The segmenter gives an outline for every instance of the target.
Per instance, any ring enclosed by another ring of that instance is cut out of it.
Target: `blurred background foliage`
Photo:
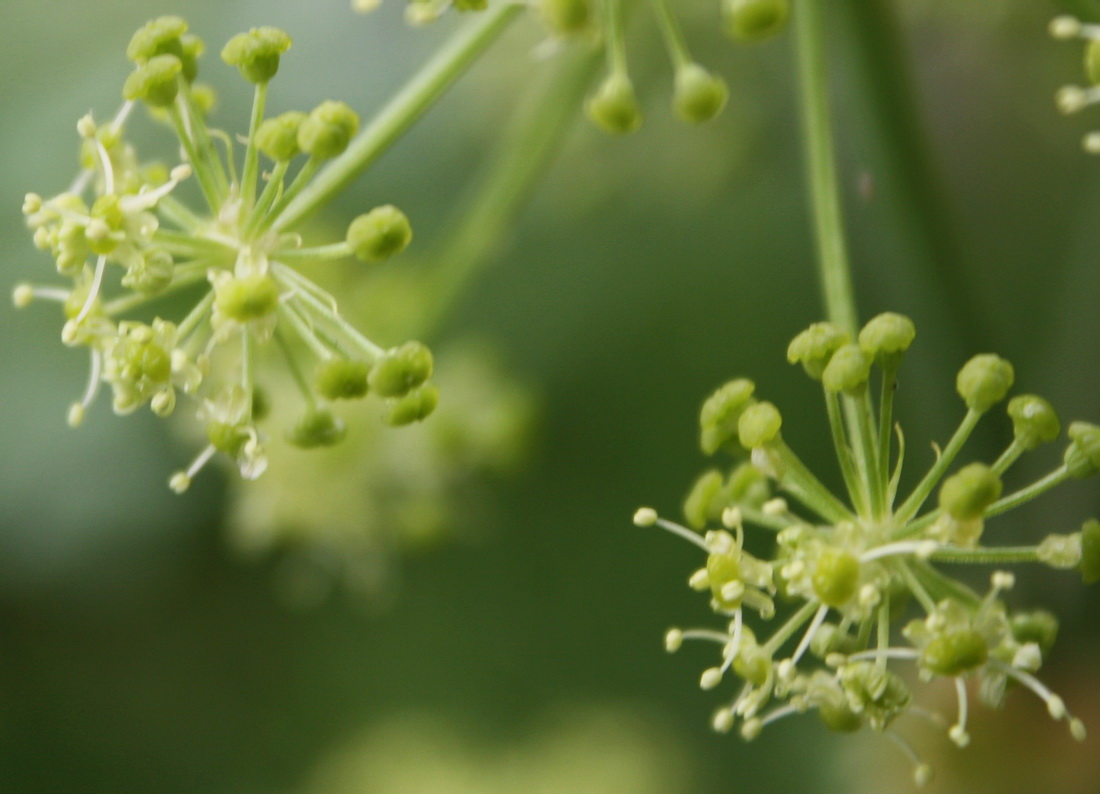
[[[647,13],[636,13],[628,50],[647,121],[632,138],[609,139],[576,114],[562,148],[525,206],[487,253],[489,265],[433,326],[436,349],[474,350],[475,372],[453,402],[520,419],[498,433],[497,458],[426,453],[447,485],[419,491],[420,531],[411,542],[399,515],[367,516],[372,503],[410,478],[375,466],[371,445],[351,478],[322,479],[293,509],[312,518],[273,536],[261,517],[283,484],[312,469],[308,455],[285,460],[244,500],[218,476],[205,476],[181,499],[165,483],[192,452],[146,414],[115,420],[103,400],[78,432],[64,426],[66,406],[82,390],[85,357],[61,346],[52,308],[0,309],[0,440],[0,792],[218,793],[571,792],[880,791],[908,786],[907,761],[878,736],[827,737],[812,718],[784,722],[750,745],[707,729],[716,698],[695,686],[705,652],[669,659],[660,648],[665,627],[707,621],[707,606],[683,584],[698,562],[694,549],[629,524],[639,503],[673,513],[705,461],[696,447],[696,413],[705,394],[733,375],[749,375],[785,413],[784,434],[817,471],[832,471],[819,395],[783,357],[788,338],[820,316],[794,106],[789,36],[760,47],[733,46],[718,33],[714,4],[692,3],[681,11],[697,58],[730,81],[731,102],[719,120],[697,129],[678,124],[669,108],[671,75]],[[862,316],[893,309],[914,317],[919,337],[903,372],[898,410],[917,472],[959,419],[953,373],[973,352],[996,351],[1016,363],[1019,389],[1046,394],[1066,417],[1100,421],[1100,163],[1078,147],[1090,118],[1060,118],[1051,99],[1059,85],[1080,81],[1080,47],[1047,37],[1048,18],[1066,9],[1100,20],[1093,1],[839,0],[830,7],[840,150]],[[345,0],[55,0],[5,5],[0,29],[1,207],[5,283],[49,277],[17,210],[26,191],[59,192],[75,172],[75,119],[92,108],[103,119],[117,107],[130,32],[156,14],[181,13],[208,43],[204,74],[222,97],[215,121],[233,131],[245,128],[250,92],[215,55],[230,34],[264,23],[287,28],[296,42],[271,90],[272,112],[343,98],[368,118],[461,21],[451,17],[426,30],[407,29],[393,0],[371,17],[352,16]],[[394,202],[409,214],[418,238],[390,271],[447,272],[442,235],[469,199],[468,187],[499,149],[511,111],[563,54],[545,56],[539,25],[526,19],[327,213],[335,226],[373,205]],[[975,714],[973,748],[962,754],[922,725],[901,725],[938,768],[937,791],[1096,791],[1100,784],[1097,738],[1077,746],[1027,698],[1014,697],[1003,712]],[[1056,609],[1064,627],[1045,678],[1100,736],[1098,596],[1070,576],[1028,571],[1011,600]],[[1071,530],[1100,509],[1095,483],[1079,483],[1016,513],[1003,529],[1005,540]],[[362,284],[367,318],[419,301],[383,272]],[[370,552],[347,572],[346,545],[323,542],[326,532],[353,538],[359,516]],[[415,463],[432,438],[397,435],[376,444]],[[1007,440],[1008,424],[992,421],[967,458],[994,455]],[[1022,479],[1055,464],[1053,449],[1020,469]],[[946,702],[950,693],[918,689],[918,697]],[[151,148],[167,140],[142,121]]]

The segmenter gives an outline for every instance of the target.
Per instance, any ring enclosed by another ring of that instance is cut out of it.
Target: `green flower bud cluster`
[[[266,26],[233,37],[221,51],[222,59],[256,87],[243,159],[212,145],[214,139],[233,141],[233,135],[208,127],[202,91],[193,84],[203,46],[179,17],[160,17],[134,34],[126,53],[135,66],[122,88],[126,102],[113,120],[100,125],[89,115],[79,121],[81,173],[71,190],[49,199],[28,193],[22,210],[37,247],[50,255],[67,287],[17,285],[13,298],[20,307],[42,299],[62,304],[64,344],[88,348],[91,362],[85,395],[69,409],[70,424],[80,424],[103,383],[112,388],[115,413],[129,414],[147,405],[158,417],[176,413],[178,397],[189,398],[209,443],[190,464],[171,478],[171,488],[182,492],[213,456],[230,458],[245,479],[254,479],[267,469],[267,432],[261,428],[260,364],[281,360],[299,387],[299,412],[280,432],[300,448],[331,446],[348,432],[331,403],[375,396],[384,403],[386,424],[405,425],[428,418],[438,403],[439,393],[429,381],[433,359],[423,344],[411,343],[387,350],[371,341],[340,315],[335,299],[298,270],[299,265],[354,257],[373,263],[399,254],[412,240],[408,218],[388,204],[354,220],[343,240],[307,248],[292,227],[304,213],[289,216],[288,207],[307,190],[320,164],[344,154],[359,128],[359,116],[343,102],[324,101],[308,113],[293,111],[265,118],[266,92],[292,42],[286,32]],[[126,135],[136,102],[143,102],[173,129],[186,161],[171,168],[141,159]],[[149,299],[166,294],[194,294],[195,300],[179,317],[150,316]],[[206,206],[189,207],[175,189],[189,177],[197,182]],[[261,155],[275,162],[268,174],[260,166]],[[290,169],[298,155],[306,155],[295,174]],[[275,357],[260,353],[264,347],[275,348]]]
[[[708,397],[700,413],[701,447],[708,456],[723,450],[742,460],[727,474],[712,468],[697,480],[684,503],[685,526],[661,518],[649,507],[634,516],[638,526],[659,526],[693,543],[706,554],[706,565],[689,578],[692,588],[709,593],[711,609],[727,623],[723,629],[673,629],[665,638],[670,651],[689,638],[718,643],[722,663],[703,672],[702,688],[716,688],[730,669],[739,678],[734,699],[715,712],[713,726],[724,733],[740,723],[740,734],[748,740],[781,717],[816,710],[825,726],[834,731],[885,730],[910,709],[914,697],[896,667],[913,664],[923,680],[951,679],[958,695],[958,710],[947,736],[960,747],[968,744],[966,679],[978,679],[984,702],[1000,704],[1012,683],[1041,697],[1053,719],[1065,721],[1073,738],[1084,738],[1084,725],[1035,676],[1053,646],[1058,622],[1043,610],[1012,613],[1001,596],[1014,586],[1015,575],[997,570],[984,596],[951,574],[962,563],[985,565],[1031,563],[1078,571],[1086,583],[1100,579],[1100,522],[1089,520],[1076,533],[1040,535],[1030,546],[986,545],[987,523],[1068,480],[1100,472],[1100,425],[1071,422],[1061,466],[1029,485],[1013,483],[1010,469],[1022,454],[1059,438],[1062,424],[1048,401],[1030,393],[1010,398],[1003,422],[1012,424],[1012,442],[996,460],[952,468],[977,422],[1008,398],[1015,378],[1012,365],[994,354],[976,355],[961,367],[955,383],[965,415],[908,495],[899,494],[904,443],[893,446],[893,406],[899,368],[916,335],[912,321],[901,315],[887,312],[872,319],[853,338],[830,323],[815,323],[792,339],[786,357],[821,385],[844,492],[835,494],[798,457],[781,435],[782,417],[773,403],[756,399],[754,383],[743,378],[728,382]],[[743,550],[747,524],[775,536],[770,557],[758,558]],[[927,781],[931,770],[918,759],[914,777]]]

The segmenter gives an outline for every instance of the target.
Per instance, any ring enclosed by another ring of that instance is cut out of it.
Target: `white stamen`
[[[818,609],[809,627],[803,637],[791,659],[792,664],[796,664],[809,647],[813,637],[822,624],[828,612],[829,607],[823,603]]]
[[[654,524],[664,529],[689,541],[705,551],[709,551],[706,542],[698,534],[687,528],[662,518],[656,518]]]

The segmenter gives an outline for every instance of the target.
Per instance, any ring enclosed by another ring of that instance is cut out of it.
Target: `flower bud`
[[[959,371],[956,382],[957,390],[969,409],[982,414],[1006,396],[1014,381],[1014,371],[1012,365],[1007,361],[994,354],[979,354],[970,359]]]
[[[590,119],[604,131],[615,134],[626,134],[635,131],[642,123],[641,112],[629,77],[625,74],[613,73],[608,76],[586,103],[586,110]]]
[[[871,359],[858,344],[850,343],[841,347],[832,355],[822,374],[822,382],[825,389],[831,392],[843,392],[851,396],[857,396],[865,391],[870,374]]]
[[[1100,522],[1095,519],[1089,519],[1081,528],[1081,544],[1082,558],[1078,568],[1085,583],[1090,584],[1100,580]]]
[[[863,721],[861,715],[851,710],[843,696],[838,698],[825,700],[818,705],[818,715],[824,725],[831,731],[845,733],[855,732],[863,726]]]
[[[939,494],[939,506],[952,517],[961,521],[980,518],[987,507],[1000,497],[1002,490],[1002,482],[989,466],[981,463],[971,463],[944,481]]]
[[[1067,447],[1064,457],[1064,462],[1071,475],[1080,478],[1089,476],[1100,470],[1100,426],[1085,422],[1077,421],[1070,424],[1067,433],[1072,443]]]
[[[828,322],[820,322],[814,324],[794,337],[788,346],[787,359],[790,364],[801,363],[808,376],[816,380],[821,380],[824,369],[835,352],[850,341],[847,334]]]
[[[1035,643],[1044,656],[1050,651],[1056,639],[1058,630],[1058,622],[1056,617],[1049,612],[1042,610],[1037,610],[1030,612],[1017,613],[1011,616],[1010,627],[1013,638],[1018,644]]]
[[[980,633],[970,627],[946,630],[933,636],[921,652],[920,664],[933,674],[945,676],[956,676],[981,666],[988,658],[988,646]]]
[[[182,65],[182,75],[188,83],[193,83],[198,74],[198,59],[205,50],[205,46],[201,39],[195,35],[187,34],[180,38],[181,51],[179,55]],[[209,110],[209,106],[205,110]]]
[[[288,162],[302,152],[298,142],[298,133],[302,123],[307,117],[305,113],[298,111],[289,111],[277,116],[264,120],[257,129],[255,143],[260,152],[277,162]]]
[[[287,441],[293,445],[305,449],[334,445],[343,440],[346,434],[346,428],[343,422],[334,416],[330,411],[322,409],[309,409],[286,435]]]
[[[825,605],[839,607],[848,602],[855,593],[858,587],[860,574],[860,563],[854,555],[842,550],[826,548],[818,558],[812,577],[812,585],[815,593]]]
[[[867,322],[861,330],[858,339],[860,347],[878,363],[896,363],[904,352],[909,348],[915,337],[915,327],[911,319],[903,315],[891,312],[887,312],[878,315]]]
[[[216,421],[210,421],[206,427],[206,435],[212,446],[219,451],[235,457],[241,452],[246,442],[250,440],[251,435],[247,426],[235,423]]]
[[[588,28],[592,15],[592,9],[590,0],[538,0],[537,5],[538,12],[544,23],[553,34],[564,36],[574,35],[583,32]]]
[[[173,55],[157,55],[138,67],[127,78],[123,87],[123,97],[128,100],[141,100],[156,108],[166,108],[172,104],[178,92],[178,77],[182,70],[181,60]]]
[[[386,423],[392,426],[404,426],[424,419],[430,415],[438,405],[439,397],[438,388],[432,384],[427,384],[411,390],[402,397],[390,403],[385,419]]]
[[[162,16],[149,22],[134,33],[128,45],[126,53],[128,59],[137,64],[143,64],[160,55],[173,55],[181,59],[184,53],[181,39],[188,29],[186,21],[177,16]]]
[[[357,259],[367,262],[380,262],[403,251],[413,238],[410,224],[405,214],[392,205],[384,205],[356,218],[349,226],[346,239]]]
[[[674,96],[674,107],[680,118],[689,123],[702,123],[715,117],[724,107],[728,98],[728,90],[724,81],[697,64],[691,63],[677,70],[675,75]]]
[[[361,398],[368,393],[368,375],[370,367],[366,362],[341,358],[335,358],[318,365],[314,380],[314,386],[319,394],[329,400]]]
[[[738,434],[740,443],[747,449],[752,449],[763,446],[777,438],[782,422],[781,416],[778,410],[772,403],[764,401],[750,405],[742,412],[738,422]]]
[[[752,381],[745,379],[736,379],[725,384],[717,390],[705,401],[700,414],[701,442],[702,451],[707,455],[711,455],[727,442],[737,439],[738,422],[743,411],[750,404],[755,386]]]
[[[433,369],[433,361],[431,352],[427,347],[417,341],[410,341],[398,348],[392,349],[374,363],[369,372],[368,381],[370,390],[381,397],[400,397],[422,384],[431,376]]]
[[[789,13],[788,0],[723,0],[721,8],[724,30],[731,39],[749,42],[761,41],[778,34],[785,27]]]
[[[1008,402],[1007,412],[1012,420],[1015,439],[1024,449],[1031,450],[1046,442],[1055,440],[1060,433],[1061,427],[1057,414],[1049,402],[1043,398],[1035,395],[1018,395]]]
[[[695,483],[685,501],[683,508],[684,515],[688,525],[696,529],[701,529],[707,524],[708,520],[716,519],[726,505],[728,500],[724,498],[723,478],[719,470],[710,470],[702,475]]]
[[[215,285],[215,307],[223,315],[239,322],[245,322],[269,316],[276,309],[279,299],[278,284],[267,274],[247,276],[239,278],[231,277],[219,280]]]
[[[171,284],[174,268],[173,258],[166,250],[159,248],[152,248],[140,252],[128,262],[128,268],[122,279],[122,285],[149,296],[157,294],[165,290]]]
[[[242,76],[248,81],[255,84],[263,84],[269,82],[277,73],[281,55],[291,47],[292,41],[289,35],[281,29],[265,26],[232,36],[220,53],[223,61],[230,65],[237,66]]]
[[[345,151],[351,139],[358,132],[359,121],[358,116],[346,103],[329,100],[322,103],[311,112],[307,118],[302,121],[298,131],[298,143],[302,151],[317,159],[329,159],[337,156]]]

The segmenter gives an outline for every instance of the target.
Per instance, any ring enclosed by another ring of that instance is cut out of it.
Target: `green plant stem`
[[[831,523],[854,519],[852,512],[829,491],[804,464],[785,442],[780,440],[774,444],[774,450],[778,453],[782,470],[778,479],[780,485],[805,505]]]
[[[651,0],[661,33],[674,68],[678,70],[690,64],[691,58],[685,39],[667,0]]]
[[[823,17],[827,3],[817,0],[800,0],[794,15],[805,155],[818,257],[819,270],[827,317],[831,322],[854,337],[858,326],[847,248],[844,233],[827,82]]]
[[[828,418],[833,442],[838,461],[849,497],[857,513],[864,514],[867,509],[866,497],[861,486],[854,462],[851,449],[848,444],[840,409],[840,399],[837,393],[824,390]]]
[[[816,599],[811,599],[801,608],[779,629],[773,635],[762,647],[763,651],[770,656],[774,655],[784,643],[792,637],[816,612],[821,603]]]
[[[473,19],[385,106],[365,129],[357,135],[344,153],[327,164],[310,185],[297,196],[273,223],[273,228],[280,230],[290,228],[301,221],[343,190],[415,121],[466,69],[526,6],[517,3],[503,2],[494,5]]]
[[[1042,494],[1072,477],[1068,469],[1064,464],[1030,485],[1023,488],[996,501],[985,510],[982,517],[989,518],[1002,514],[1036,498]]]
[[[256,139],[257,131],[264,118],[268,83],[256,83],[243,171],[240,186],[242,203],[245,208],[250,208],[256,195],[256,188],[258,173],[259,151],[256,145]]]
[[[577,110],[602,61],[598,52],[583,52],[568,59],[530,91],[501,137],[500,143],[485,171],[466,199],[457,203],[462,209],[450,223],[442,244],[428,259],[441,264],[433,274],[420,334],[423,339],[432,335],[456,301],[483,268],[494,261],[492,254],[515,221],[516,215],[541,175],[545,172],[577,116]]]
[[[911,494],[895,513],[895,520],[901,527],[915,515],[956,457],[983,414],[968,408],[967,414],[938,458]]]
[[[972,564],[992,564],[996,565],[1039,561],[1037,546],[1021,547],[979,548],[970,549],[966,548],[947,548],[939,549],[932,554],[930,559],[936,562]]]

